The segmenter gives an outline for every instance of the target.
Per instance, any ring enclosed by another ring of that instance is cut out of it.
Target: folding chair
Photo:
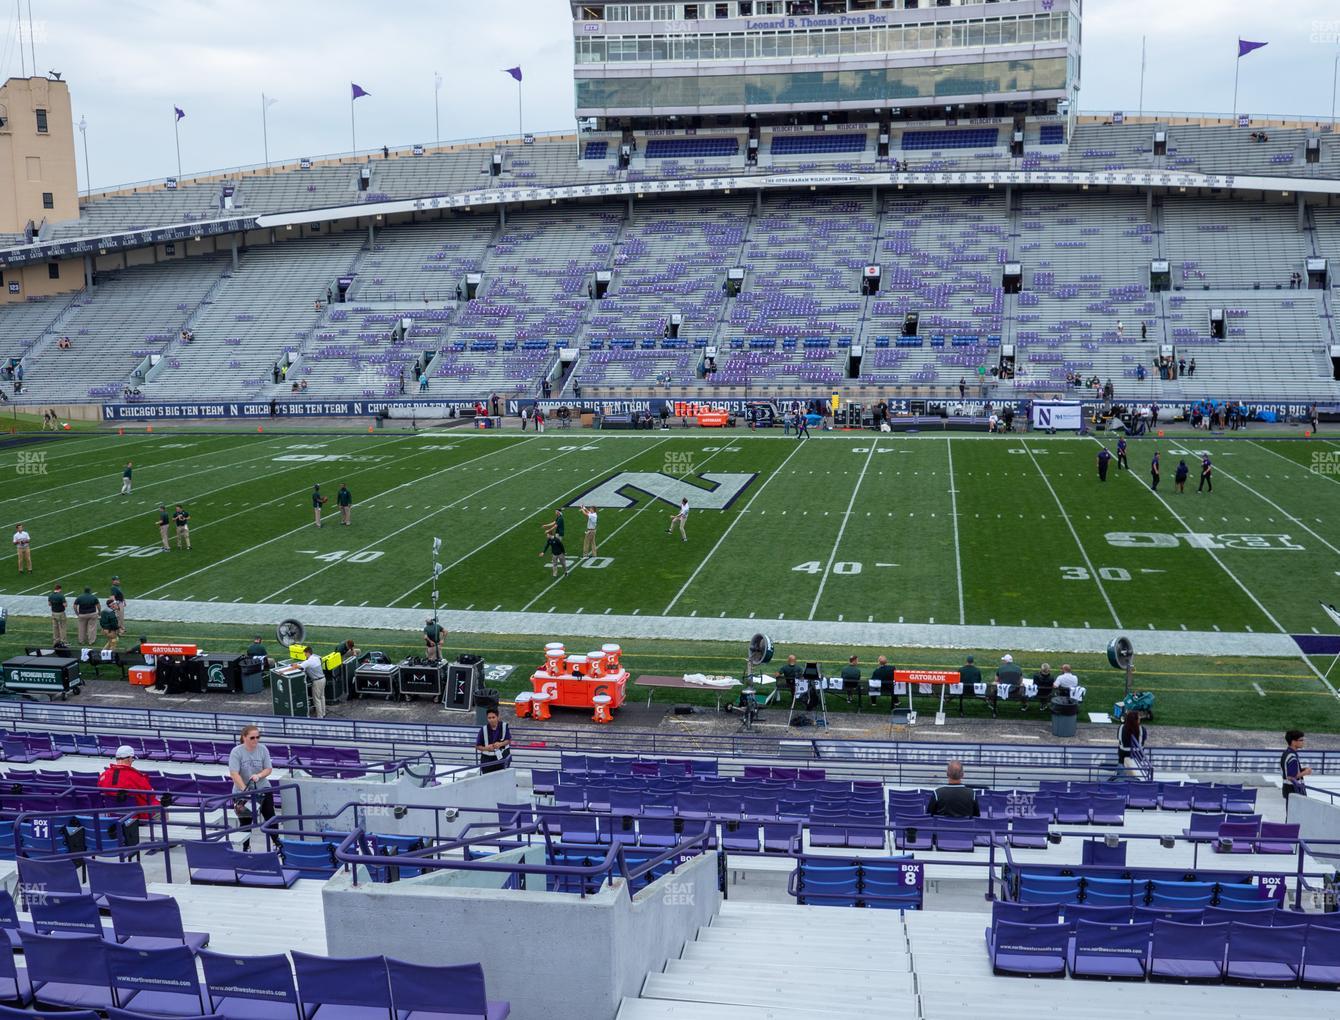
[[[392,1002],[385,958],[381,956],[346,958],[331,958],[306,954],[295,950],[291,953],[304,1020],[310,1020],[322,1006],[339,1007],[335,1011],[344,1020],[387,1020],[391,1015]]]

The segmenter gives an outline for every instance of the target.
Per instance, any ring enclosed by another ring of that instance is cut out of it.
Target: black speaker
[[[482,662],[471,665],[465,665],[458,663],[453,663],[447,666],[447,680],[444,701],[445,707],[456,710],[467,711],[473,708],[475,690],[482,680]]]

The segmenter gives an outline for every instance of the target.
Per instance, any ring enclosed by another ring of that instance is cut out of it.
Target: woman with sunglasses
[[[234,786],[234,793],[238,795],[233,803],[241,827],[251,827],[257,810],[266,821],[275,816],[274,797],[270,790],[269,777],[273,771],[270,753],[260,739],[260,728],[253,723],[242,727],[239,744],[229,754],[229,770]],[[243,851],[250,850],[250,835],[242,844]],[[252,796],[253,791],[265,791],[261,796]]]

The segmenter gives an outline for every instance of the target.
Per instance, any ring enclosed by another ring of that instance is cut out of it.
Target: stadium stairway
[[[616,1020],[656,1020],[667,1017],[692,1017],[696,1020],[762,1020],[766,1018],[835,1017],[869,1014],[892,1020],[918,1017],[914,980],[903,921],[896,912],[796,906],[788,904],[740,904],[726,901],[711,925],[701,928],[696,939],[686,944],[680,958],[668,961],[663,971],[648,975],[639,999],[624,999]],[[815,979],[821,969],[825,980]]]

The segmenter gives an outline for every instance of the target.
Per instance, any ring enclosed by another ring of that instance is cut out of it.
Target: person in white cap
[[[1006,700],[1015,696],[1016,692],[1022,698],[1022,669],[1014,663],[1013,656],[1008,653],[1001,657],[1000,663],[995,674],[996,685],[989,691],[989,704],[994,718],[996,716],[997,704],[1000,693],[1000,685],[1008,685],[1009,692]]]
[[[148,806],[159,803],[148,778],[135,767],[135,751],[128,745],[121,745],[116,752],[115,761],[100,774],[97,785],[105,791],[115,806],[133,805]],[[139,822],[152,820],[152,813],[141,812],[135,815],[125,815],[115,820],[114,827],[119,834],[121,846],[139,845]]]

